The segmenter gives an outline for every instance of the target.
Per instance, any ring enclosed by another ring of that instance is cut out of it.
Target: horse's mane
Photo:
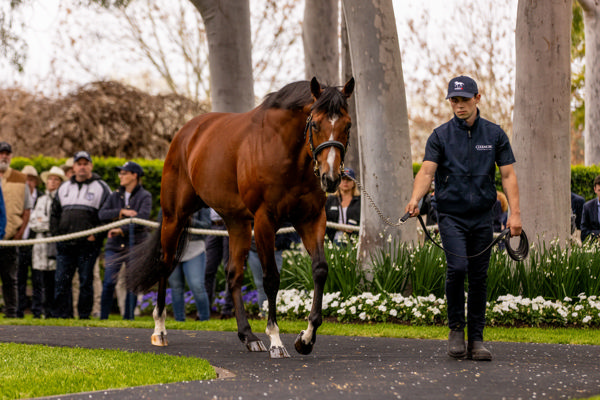
[[[260,107],[264,109],[275,108],[289,110],[299,110],[312,103],[313,99],[309,81],[299,81],[288,84],[278,91],[268,94]],[[335,87],[324,87],[322,92],[318,99],[312,106],[312,110],[321,111],[326,112],[329,117],[340,114],[342,108],[348,109],[347,98]]]

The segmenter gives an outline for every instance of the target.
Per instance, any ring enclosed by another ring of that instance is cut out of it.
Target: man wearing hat
[[[473,258],[493,241],[493,219],[492,210],[497,198],[495,183],[495,167],[499,167],[504,191],[507,196],[511,212],[507,222],[513,236],[521,235],[521,225],[518,183],[513,166],[515,159],[507,135],[500,127],[480,117],[478,106],[481,97],[476,82],[468,76],[458,76],[449,81],[447,98],[455,116],[448,122],[435,129],[427,141],[423,163],[415,178],[411,199],[405,209],[412,217],[419,214],[419,201],[427,193],[434,178],[439,231],[447,259],[446,290],[449,329],[448,352],[449,357],[488,361],[492,359],[492,354],[483,344],[487,291],[487,273],[490,256],[490,250],[479,256]],[[467,319],[465,323],[465,310],[464,281],[468,277]],[[464,327],[467,327],[468,343],[465,343]]]
[[[31,209],[33,205],[30,192],[27,186],[27,176],[21,172],[10,168],[12,156],[12,146],[6,142],[0,142],[0,178],[6,211],[6,224],[4,240],[22,240],[29,218]],[[9,246],[0,246],[0,276],[4,301],[4,312],[6,318],[15,318],[17,314],[18,299],[17,290],[18,253],[17,247]]]
[[[133,161],[127,161],[122,167],[115,167],[119,174],[120,187],[110,195],[99,212],[99,218],[104,223],[113,222],[120,219],[135,217],[143,219],[149,219],[152,205],[152,194],[144,189],[141,183],[141,178],[144,174],[142,167]],[[108,233],[108,238],[105,248],[105,270],[101,300],[100,319],[108,319],[111,310],[116,283],[123,264],[122,259],[131,246],[141,242],[146,238],[146,231],[143,226],[134,224],[132,232],[127,225],[112,229]],[[128,292],[126,296],[123,314],[123,319],[133,320],[137,298],[135,293]]]
[[[41,318],[43,312],[46,318],[51,318],[53,313],[56,261],[56,243],[37,243],[33,245],[32,266],[32,287],[33,291],[32,302],[32,311],[35,318]],[[30,217],[29,227],[36,239],[46,238],[50,236],[50,217],[52,208],[52,204],[59,187],[66,179],[64,172],[61,168],[54,166],[48,171],[42,172],[41,178],[46,188],[45,194],[39,197],[33,210]]]
[[[53,236],[75,233],[94,228],[101,225],[98,212],[110,194],[110,188],[97,174],[92,173],[93,165],[91,157],[87,151],[79,151],[74,156],[74,175],[60,186],[53,202],[50,223],[51,232]],[[80,288],[77,306],[79,319],[89,319],[92,310],[94,294],[93,285],[93,268],[105,235],[100,233],[57,243],[57,260],[55,282],[55,306],[54,316],[58,318],[72,318],[71,284],[76,270],[79,274]]]
[[[17,285],[18,299],[17,318],[23,318],[25,310],[29,307],[30,301],[27,296],[27,285],[29,277],[29,272],[32,265],[32,246],[18,246],[18,262]],[[40,191],[37,187],[40,183],[40,179],[36,168],[32,165],[26,165],[21,171],[26,177],[26,184],[30,194],[33,205],[31,209],[35,208],[37,200],[40,195]],[[31,310],[35,316],[41,314],[41,302],[31,302]],[[30,224],[28,223],[23,234],[22,239],[30,239]]]

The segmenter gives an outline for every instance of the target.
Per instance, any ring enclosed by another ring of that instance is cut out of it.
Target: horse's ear
[[[313,77],[310,83],[311,91],[316,100],[317,99],[318,99],[322,92],[320,83],[318,82],[316,77]]]
[[[355,81],[353,77],[351,77],[347,83],[345,85],[342,91],[342,92],[346,98],[349,98],[353,92],[355,84]]]

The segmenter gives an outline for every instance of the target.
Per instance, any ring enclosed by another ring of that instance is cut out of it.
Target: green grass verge
[[[486,327],[484,334],[487,341],[524,342],[540,343],[573,344],[600,345],[600,329],[592,328],[570,328],[504,327]],[[320,335],[383,337],[426,339],[446,339],[448,330],[445,326],[426,326],[406,325],[391,323],[341,323],[325,321],[318,331]],[[34,319],[27,315],[25,319],[6,319],[0,318],[0,324],[11,325],[69,326],[104,327],[154,329],[154,323],[152,317],[146,316],[138,317],[133,321],[125,321],[114,315],[108,320],[59,320],[55,319],[45,320]],[[220,320],[216,319],[200,322],[194,321],[178,322],[167,319],[166,330],[175,330],[238,331],[235,319]],[[282,319],[278,321],[280,332],[296,334],[305,329],[307,325],[306,321]],[[265,331],[266,325],[266,320],[258,320],[252,319],[250,323],[254,332],[261,333]],[[150,338],[151,331],[147,334]]]
[[[25,345],[9,343],[0,343],[0,388],[1,386],[0,399],[4,400],[28,398],[145,385],[195,380],[215,379],[216,375],[214,368],[205,360],[196,358],[142,353],[132,353],[115,350],[96,350],[76,348],[63,348],[38,345]]]

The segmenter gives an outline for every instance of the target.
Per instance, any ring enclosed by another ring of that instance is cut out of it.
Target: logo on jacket
[[[85,196],[86,200],[91,201],[93,200],[95,195],[94,194],[93,192],[87,192]]]
[[[475,146],[476,150],[481,151],[488,151],[493,149],[493,146],[491,145],[477,145]]]

